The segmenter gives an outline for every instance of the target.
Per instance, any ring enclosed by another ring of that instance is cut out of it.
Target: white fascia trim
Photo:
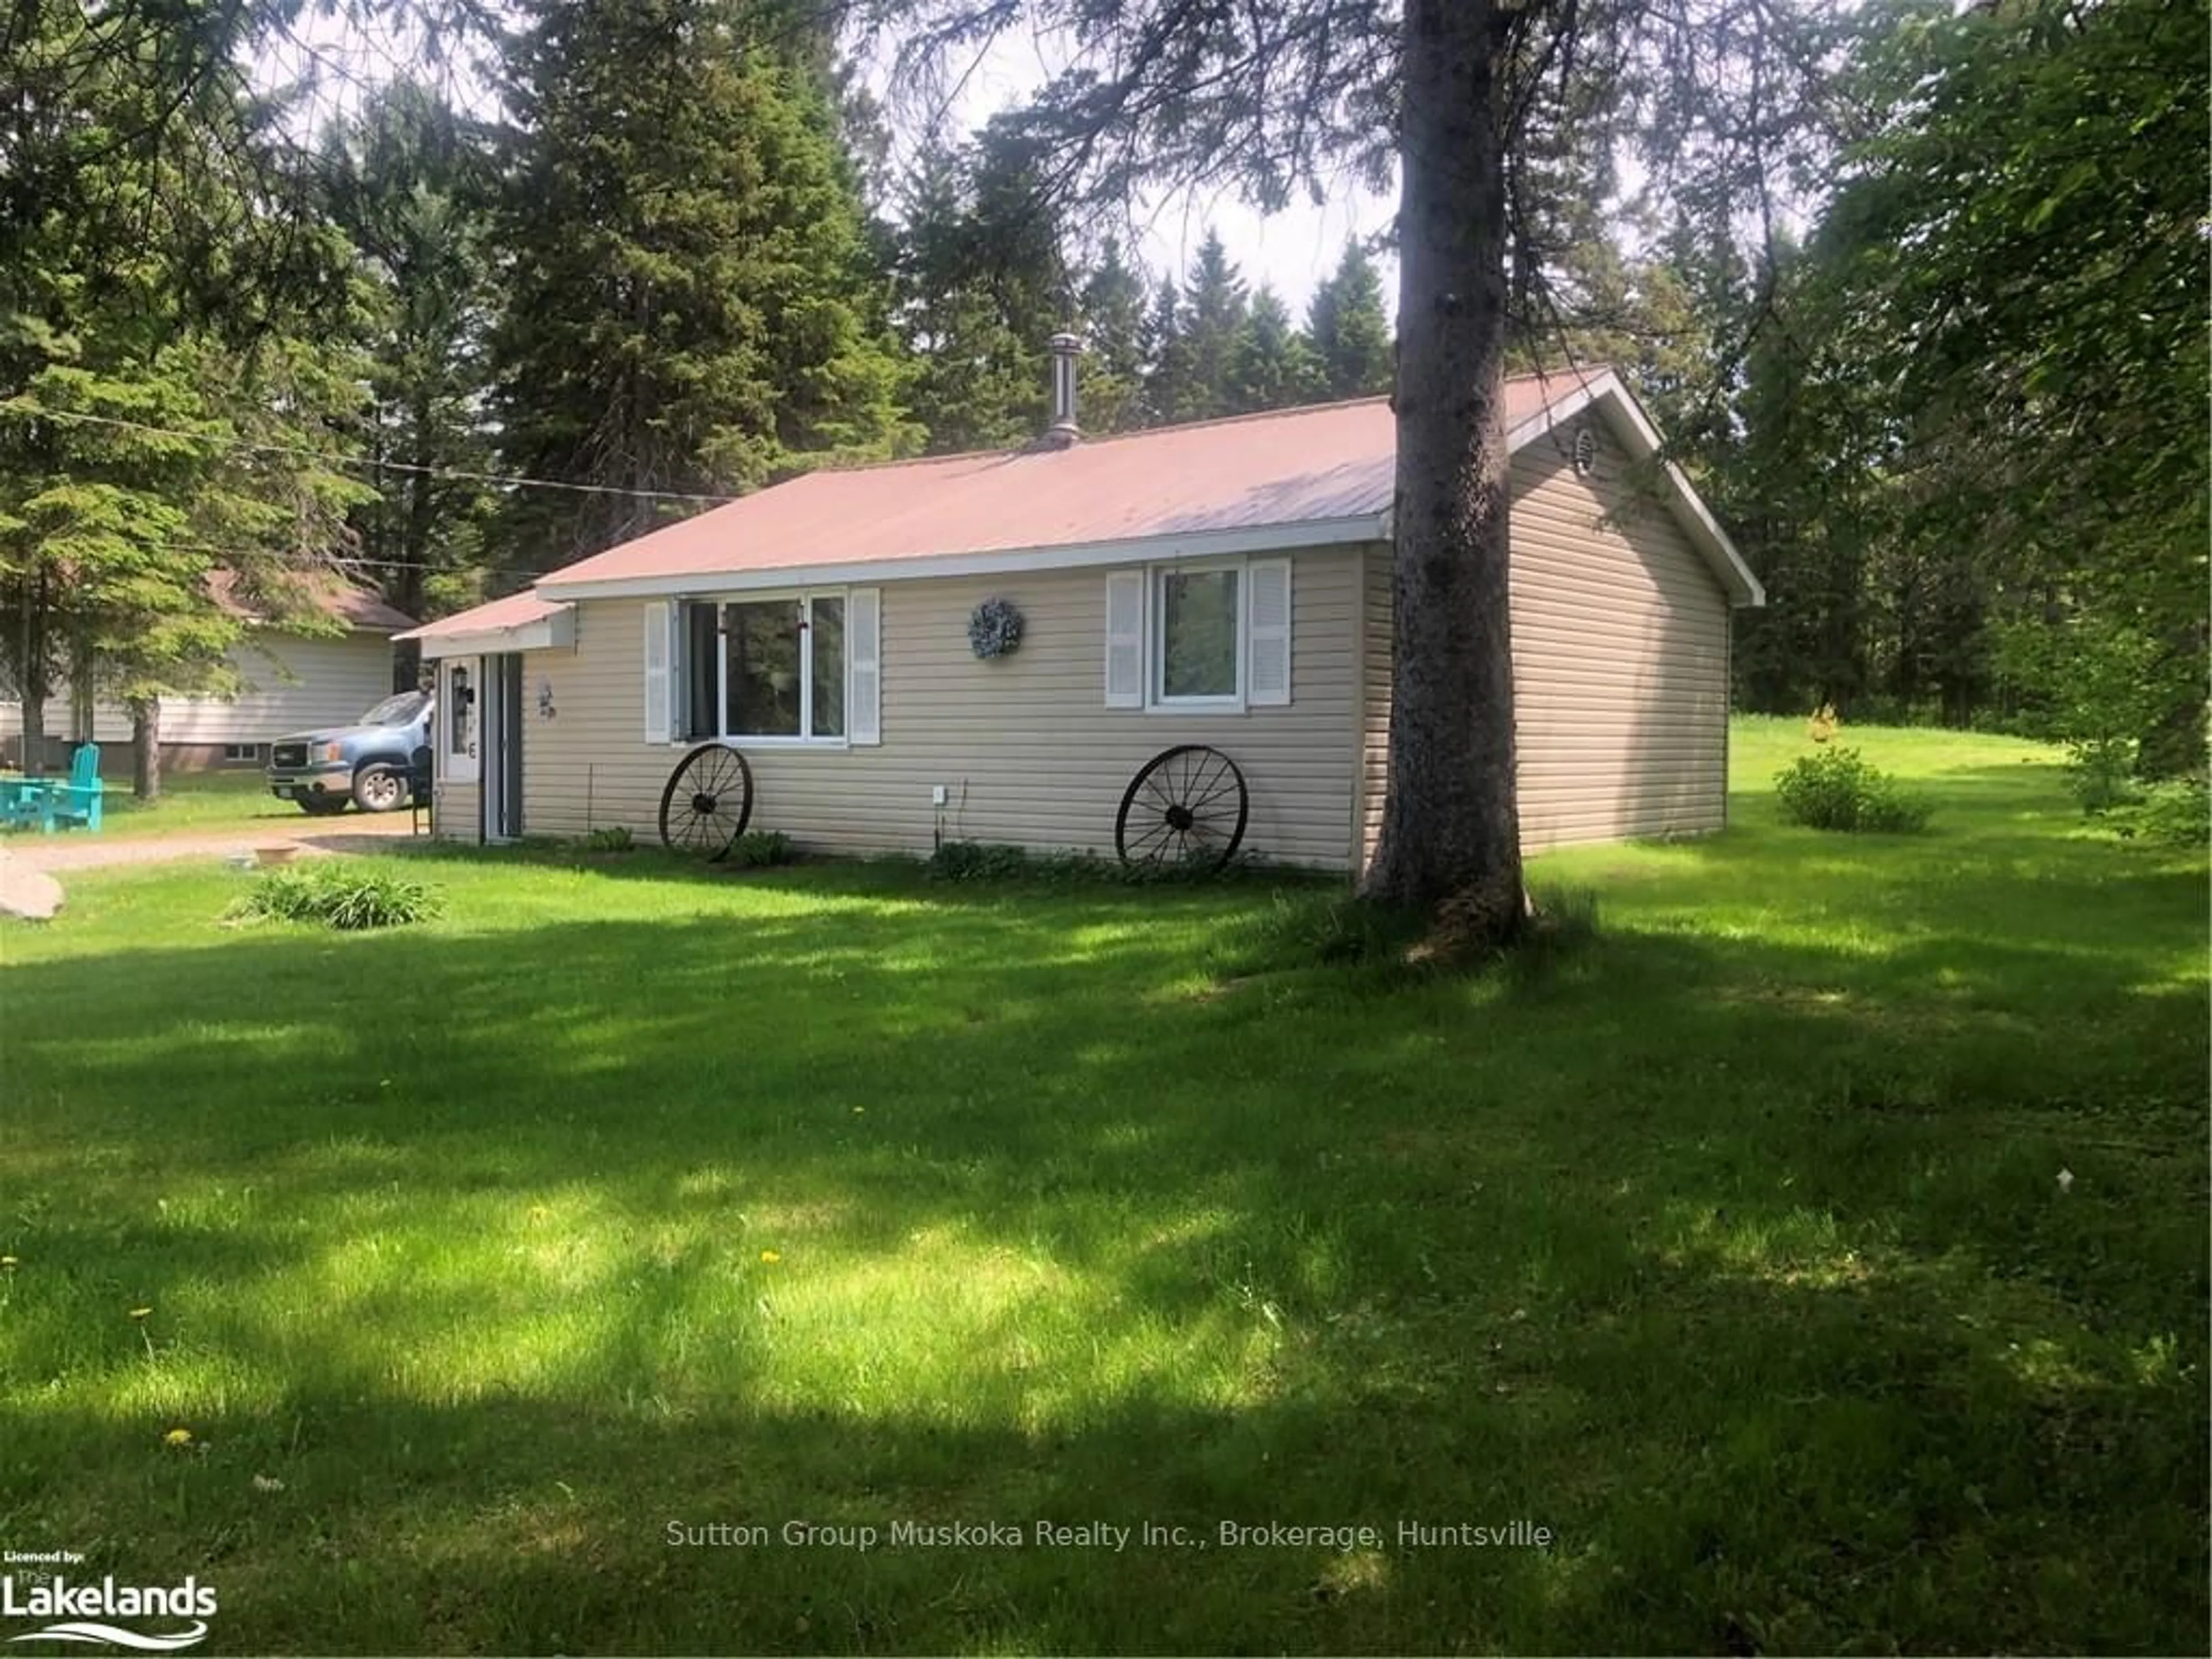
[[[921,578],[1006,574],[1183,561],[1372,543],[1386,535],[1387,513],[1285,525],[1252,526],[1060,546],[732,572],[697,572],[668,576],[574,581],[542,580],[535,590],[542,598],[563,602],[592,599],[676,597],[700,594],[866,585]]]
[[[1606,368],[1583,376],[1572,391],[1514,428],[1509,434],[1509,452],[1516,452],[1595,404],[1615,434],[1638,459],[1649,459],[1661,453],[1664,441],[1632,393],[1613,371]],[[1661,464],[1671,501],[1688,534],[1707,559],[1738,609],[1764,607],[1766,599],[1765,589],[1677,465],[1664,459]]]
[[[506,653],[570,647],[574,643],[575,621],[573,609],[564,609],[554,616],[520,627],[434,636],[421,640],[421,654],[427,659]]]

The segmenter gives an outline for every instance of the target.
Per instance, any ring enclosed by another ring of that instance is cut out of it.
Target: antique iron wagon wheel
[[[658,826],[663,844],[673,851],[704,855],[712,861],[724,858],[746,826],[753,804],[753,781],[749,765],[740,752],[719,742],[708,742],[691,749],[671,775],[661,798]]]
[[[1122,861],[1130,864],[1187,864],[1206,869],[1219,869],[1235,854],[1244,834],[1249,810],[1244,777],[1234,763],[1218,750],[1207,745],[1183,744],[1170,748],[1149,762],[1134,777],[1122,798],[1115,824],[1115,847]]]

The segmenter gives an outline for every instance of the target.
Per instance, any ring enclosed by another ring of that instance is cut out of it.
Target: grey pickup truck
[[[266,776],[272,793],[316,816],[342,812],[349,802],[369,812],[393,811],[409,802],[415,752],[428,742],[435,701],[426,692],[398,693],[379,702],[353,725],[286,736],[273,742]]]

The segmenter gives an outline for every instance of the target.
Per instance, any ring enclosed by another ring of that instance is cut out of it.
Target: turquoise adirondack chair
[[[70,774],[66,781],[36,778],[9,779],[0,786],[0,821],[15,825],[37,824],[49,834],[60,826],[80,825],[96,832],[101,828],[104,785],[99,773],[99,748],[88,742],[73,753]]]

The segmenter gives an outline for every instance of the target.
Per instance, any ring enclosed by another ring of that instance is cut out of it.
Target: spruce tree
[[[1272,289],[1264,285],[1253,295],[1232,360],[1230,391],[1231,411],[1241,413],[1279,409],[1318,400],[1322,392],[1322,365],[1309,343],[1293,325],[1286,307]]]
[[[1318,285],[1309,311],[1308,336],[1320,362],[1326,394],[1336,399],[1381,394],[1391,389],[1395,369],[1392,335],[1383,306],[1380,278],[1370,257],[1357,242],[1348,242],[1335,271]]]
[[[0,664],[22,705],[26,760],[42,763],[44,703],[64,690],[127,703],[138,719],[141,793],[159,793],[156,702],[162,694],[231,690],[222,653],[240,632],[206,580],[219,563],[236,577],[234,592],[267,616],[312,629],[319,618],[291,572],[325,562],[343,544],[344,511],[366,492],[342,472],[336,426],[351,413],[361,368],[344,347],[352,315],[341,249],[316,225],[294,225],[281,253],[268,245],[276,112],[220,52],[181,88],[164,77],[176,68],[117,46],[146,20],[125,15],[99,29],[76,8],[37,7],[27,13],[15,98],[0,113],[0,150],[24,164],[14,184],[39,195],[43,212],[0,211],[0,380],[13,394],[0,413]]]
[[[1079,421],[1085,432],[1103,434],[1129,430],[1143,423],[1147,319],[1144,274],[1127,261],[1117,239],[1109,238],[1083,284],[1080,295],[1080,327],[1086,348],[1079,366]]]
[[[1156,288],[1144,321],[1141,341],[1145,368],[1138,424],[1155,427],[1176,420],[1193,396],[1194,372],[1186,328],[1186,313],[1179,287],[1171,277],[1163,276]]]
[[[490,489],[471,477],[492,471],[493,455],[482,407],[494,291],[490,228],[495,179],[485,134],[426,87],[404,80],[380,89],[361,112],[325,137],[323,158],[331,216],[351,243],[368,298],[362,343],[372,362],[362,441],[379,495],[355,515],[362,559],[395,606],[416,616],[453,609],[474,598],[485,521],[494,504]]]
[[[503,556],[512,567],[544,569],[640,533],[690,507],[667,495],[740,493],[821,458],[861,459],[892,453],[909,436],[898,406],[902,381],[851,169],[838,149],[838,118],[815,41],[794,39],[779,11],[730,0],[531,0],[508,65],[507,95],[519,122],[503,225],[507,307],[495,339],[501,455],[507,471],[605,487],[611,494],[518,493],[503,515]]]
[[[1174,417],[1182,420],[1207,419],[1235,411],[1237,403],[1233,384],[1248,309],[1243,280],[1217,233],[1209,229],[1194,261],[1183,297],[1182,339],[1189,373],[1174,407]]]
[[[913,362],[912,412],[928,434],[928,447],[939,453],[1018,445],[1036,437],[1047,422],[1048,340],[1066,322],[1057,220],[1048,209],[1030,156],[988,133],[957,150],[936,149],[926,154],[909,183],[896,254],[896,320]]]

